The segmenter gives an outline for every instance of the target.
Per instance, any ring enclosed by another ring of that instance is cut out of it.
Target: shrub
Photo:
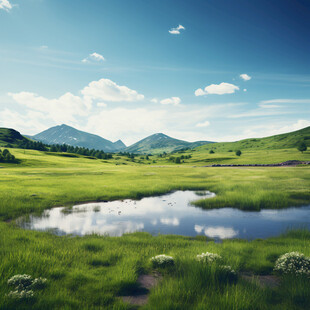
[[[239,150],[237,150],[236,153],[237,156],[241,156],[242,152]]]
[[[164,255],[166,254],[162,254],[151,258],[151,261],[153,265],[153,267],[164,267],[173,266],[174,264],[174,258],[170,256]]]
[[[275,264],[274,270],[281,273],[285,274],[306,275],[310,276],[310,259],[309,257],[305,257],[304,254],[297,252],[291,252],[283,255],[278,258]]]
[[[41,277],[33,279],[31,275],[23,274],[21,275],[15,275],[9,279],[7,283],[8,283],[9,286],[15,286],[15,290],[9,292],[7,296],[14,299],[28,299],[34,297],[34,291],[32,290],[40,289],[44,288],[46,285],[47,279]]]
[[[211,151],[210,149],[209,154],[214,154],[215,153],[212,149]]]
[[[8,297],[10,297],[14,299],[29,299],[34,297],[34,292],[31,290],[18,290],[17,288],[17,290],[9,292],[8,295]]]
[[[18,274],[20,275],[15,275],[8,280],[8,285],[11,286],[19,287],[24,289],[32,285],[33,281],[33,279],[31,275],[24,274],[22,275]]]
[[[215,262],[217,262],[221,260],[222,258],[221,256],[215,253],[206,252],[196,256],[197,261],[204,263],[211,264]]]
[[[223,265],[219,267],[220,272],[224,277],[230,281],[233,281],[237,279],[237,275],[236,271],[231,268],[232,267],[227,265]]]

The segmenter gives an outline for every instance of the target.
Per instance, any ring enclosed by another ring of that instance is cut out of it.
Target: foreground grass
[[[169,270],[162,270],[164,280],[151,292],[149,303],[144,309],[306,309],[310,303],[310,279],[296,278],[283,278],[280,287],[273,290],[267,289],[241,279],[234,283],[219,280],[195,261],[195,256],[207,251],[221,254],[227,264],[239,271],[249,271],[258,274],[270,274],[278,256],[291,251],[299,251],[310,256],[310,233],[306,231],[295,231],[280,237],[249,242],[241,240],[228,240],[219,245],[202,238],[189,238],[178,236],[163,236],[153,237],[145,232],[116,237],[89,236],[81,237],[60,237],[47,233],[23,230],[15,226],[14,222],[6,223],[0,221],[0,309],[133,309],[128,305],[124,304],[119,296],[132,294],[139,291],[136,281],[139,274],[152,272],[149,257],[164,253],[176,257],[176,266]],[[206,168],[187,165],[148,165],[129,162],[124,158],[107,161],[49,155],[43,152],[13,149],[12,153],[23,161],[19,165],[7,164],[0,169],[0,216],[2,220],[11,219],[32,212],[39,212],[52,206],[92,200],[106,200],[124,198],[138,198],[179,189],[206,189],[216,192],[217,198],[196,202],[203,207],[237,207],[243,209],[280,208],[310,203],[309,190],[310,186],[309,167],[269,168]],[[9,291],[7,281],[12,275],[25,273],[48,279],[48,287],[37,293],[35,299],[22,302],[9,299],[6,295]]]
[[[153,237],[145,232],[116,237],[89,236],[81,237],[58,237],[52,234],[26,231],[2,222],[0,226],[0,270],[1,274],[0,283],[1,290],[0,301],[0,309],[132,309],[132,307],[123,303],[119,296],[135,294],[139,290],[136,281],[139,274],[152,272],[152,268],[149,260],[152,256],[163,253],[171,255],[176,258],[176,265],[168,270],[162,270],[164,280],[151,292],[149,303],[144,309],[306,309],[310,302],[310,280],[301,278],[283,278],[280,287],[273,290],[264,288],[254,283],[247,282],[241,278],[232,283],[218,279],[194,259],[196,255],[207,251],[221,254],[226,263],[238,271],[249,271],[258,274],[270,274],[278,256],[290,251],[300,251],[310,256],[310,233],[306,231],[295,231],[280,237],[249,242],[240,240],[225,241],[221,244],[206,242],[205,238],[190,238],[178,236],[163,236]],[[14,301],[5,296],[10,290],[6,280],[15,274],[25,274],[48,278],[48,286],[37,294],[35,300],[25,301]]]
[[[194,167],[186,165],[176,166],[137,165],[133,163],[129,165],[117,165],[112,161],[107,162],[82,158],[70,158],[47,155],[43,152],[27,150],[19,150],[13,149],[12,153],[23,161],[20,165],[8,164],[0,170],[0,218],[5,220],[14,218],[32,212],[39,212],[56,205],[61,205],[92,200],[108,200],[124,198],[138,198],[167,192],[179,189],[206,189],[217,193],[217,198],[200,201],[198,205],[206,208],[233,207],[242,209],[257,210],[261,208],[284,208],[290,206],[302,205],[310,203],[310,167],[265,168],[261,167],[223,168],[214,168]]]

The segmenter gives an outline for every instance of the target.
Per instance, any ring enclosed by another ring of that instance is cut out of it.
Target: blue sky
[[[310,2],[306,0],[258,0],[194,0],[188,1],[152,0],[94,0],[90,1],[74,0],[0,0],[0,126],[14,128],[25,134],[34,134],[55,125],[65,123],[79,129],[95,133],[112,140],[120,139],[129,144],[156,132],[163,132],[174,137],[191,141],[198,140],[232,141],[248,137],[260,137],[299,129],[310,125]]]

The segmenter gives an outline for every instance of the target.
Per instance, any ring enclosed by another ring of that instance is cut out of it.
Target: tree
[[[176,157],[175,159],[175,163],[178,164],[182,163],[181,162],[180,157]]]
[[[237,156],[241,156],[242,153],[241,150],[237,150],[236,153]]]
[[[303,142],[301,142],[297,147],[298,150],[303,153],[303,152],[307,150],[307,145]]]
[[[214,154],[215,153],[212,149],[211,151],[210,149],[209,154]]]

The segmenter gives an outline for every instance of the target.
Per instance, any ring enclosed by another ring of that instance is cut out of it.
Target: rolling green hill
[[[208,151],[213,150],[216,152],[224,152],[249,149],[256,150],[263,149],[267,150],[276,149],[281,149],[296,148],[299,143],[304,142],[310,148],[310,126],[299,130],[288,133],[273,136],[262,138],[253,138],[232,142],[215,143],[201,146],[198,147],[194,150],[201,151]]]
[[[24,137],[17,131],[13,129],[5,128],[0,128],[0,146],[5,147],[10,147],[8,146],[17,147],[21,142],[25,141],[28,141],[28,139]]]
[[[213,142],[205,141],[189,142],[172,138],[162,133],[157,133],[143,139],[132,145],[126,148],[124,151],[132,153],[149,154],[157,154],[165,152],[168,153],[172,152],[186,148],[194,148],[200,145],[207,144]]]

